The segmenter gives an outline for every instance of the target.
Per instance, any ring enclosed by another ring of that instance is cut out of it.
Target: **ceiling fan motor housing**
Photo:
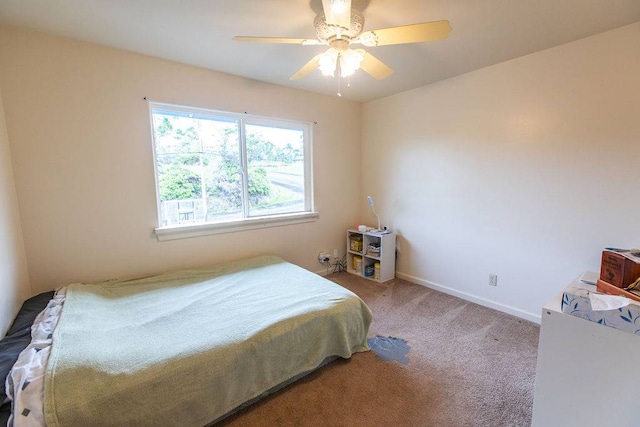
[[[350,27],[348,29],[340,26],[327,24],[325,14],[317,15],[314,21],[314,25],[318,39],[331,45],[333,40],[342,39],[349,41],[355,38],[362,33],[365,21],[362,13],[355,9],[351,9]]]

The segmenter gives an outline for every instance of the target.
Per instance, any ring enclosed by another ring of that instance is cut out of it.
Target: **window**
[[[262,226],[268,223],[317,216],[312,213],[312,196],[310,123],[305,123],[154,103],[150,103],[158,204],[159,227],[156,232],[168,229],[193,227],[230,228],[255,224]]]

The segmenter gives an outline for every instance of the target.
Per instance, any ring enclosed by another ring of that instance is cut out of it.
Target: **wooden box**
[[[602,280],[597,280],[597,291],[603,293],[614,295],[623,296],[636,301],[640,302],[640,296],[627,291],[621,288],[617,287]]]
[[[604,250],[602,254],[602,259],[600,275],[601,280],[619,288],[625,288],[640,277],[640,264],[633,261],[618,253]]]

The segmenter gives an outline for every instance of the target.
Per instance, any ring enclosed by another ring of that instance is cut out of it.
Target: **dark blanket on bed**
[[[31,327],[38,314],[46,307],[48,303],[53,297],[55,291],[50,291],[38,295],[26,300],[4,338],[0,342],[0,420],[0,426],[5,426],[7,423],[11,407],[9,402],[5,402],[6,400],[5,380],[9,372],[16,361],[20,352],[28,346],[31,340]]]

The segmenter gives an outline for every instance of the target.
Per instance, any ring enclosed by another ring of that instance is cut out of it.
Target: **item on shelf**
[[[363,236],[360,234],[357,234],[353,233],[349,235],[350,245],[350,250],[353,251],[358,252],[362,252],[363,242]]]
[[[620,288],[614,285],[602,280],[598,280],[597,283],[597,288],[596,286],[597,291],[605,294],[623,296],[632,300],[640,302],[640,296],[637,295],[628,291],[623,288]]]
[[[636,249],[630,250],[626,250],[607,248],[602,253],[602,259],[600,276],[600,280],[606,282],[619,288],[625,288],[636,281],[640,276],[640,250]]]
[[[370,277],[374,276],[374,266],[372,265],[367,265],[365,268],[364,273],[365,277]]]
[[[374,279],[376,280],[380,280],[380,263],[378,262],[377,261],[374,265]]]
[[[640,296],[640,277],[633,282],[633,283],[624,288],[627,291],[635,295],[636,295]]]
[[[362,272],[362,257],[360,256],[354,256],[353,261],[353,267],[356,273],[361,274]]]
[[[377,219],[378,223],[378,227],[376,230],[380,231],[381,229],[380,223],[380,219],[375,209],[374,205],[374,201],[372,197],[371,196],[367,196],[367,199],[368,203],[372,209],[373,212]]]
[[[561,308],[562,312],[611,327],[634,333],[637,331],[637,325],[633,323],[636,319],[640,322],[640,302],[634,299],[635,303],[628,299],[624,302],[616,301],[612,295],[600,295],[587,288],[586,285],[572,283],[572,284],[564,289]],[[597,303],[599,299],[607,299],[612,298],[609,304],[618,303],[609,309],[596,309],[594,306],[594,298]],[[598,281],[599,285],[598,292],[602,292],[612,288],[616,293],[622,290],[609,284],[607,289],[601,288],[599,284],[607,282]],[[621,294],[618,296],[627,296]]]
[[[369,255],[377,257],[381,256],[380,255],[380,246],[379,242],[376,243],[368,244],[366,254]]]

